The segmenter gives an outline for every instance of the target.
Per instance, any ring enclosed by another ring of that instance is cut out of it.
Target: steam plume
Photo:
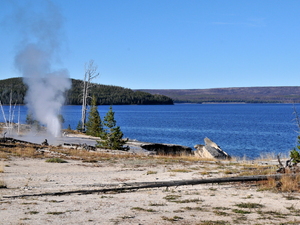
[[[21,46],[15,57],[15,67],[22,73],[24,80],[28,87],[25,100],[29,110],[33,113],[33,117],[41,123],[47,126],[49,132],[56,137],[60,135],[61,126],[58,116],[64,101],[64,92],[69,89],[71,85],[67,70],[63,69],[58,70],[54,70],[53,67],[59,61],[59,57],[61,38],[61,31],[63,19],[57,7],[50,1],[47,0],[43,1],[35,1],[33,6],[28,5],[26,0],[26,7],[19,7],[15,19],[16,25],[20,30],[22,35]]]

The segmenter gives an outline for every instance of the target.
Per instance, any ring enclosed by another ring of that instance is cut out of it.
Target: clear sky
[[[54,67],[60,67],[68,69],[71,78],[83,79],[85,63],[93,59],[98,66],[99,77],[93,82],[136,89],[194,89],[228,87],[272,86],[300,86],[300,0],[52,0],[63,17],[61,31],[59,35],[59,50],[57,54],[60,59],[59,63],[55,63]],[[21,45],[21,37],[28,24],[20,21],[11,22],[11,15],[15,13],[18,5],[23,5],[27,13],[43,11],[42,0],[0,0],[0,79],[21,76],[14,66],[14,58]],[[34,34],[27,41],[35,41]]]

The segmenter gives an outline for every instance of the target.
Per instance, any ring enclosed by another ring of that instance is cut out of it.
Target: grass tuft
[[[164,197],[165,200],[170,201],[170,202],[175,201],[182,196],[178,195],[168,195]]]
[[[178,221],[183,219],[183,217],[175,216],[174,217],[170,217],[162,216],[162,219],[168,221],[173,222]]]
[[[268,190],[285,192],[289,193],[296,192],[300,192],[300,175],[291,176],[290,174],[286,174],[281,177],[279,181],[277,181],[273,178],[269,178],[268,180],[259,182],[260,186],[260,188],[259,190],[263,191]]]
[[[31,211],[24,213],[26,214],[30,214],[31,215],[38,214],[40,212],[36,211]]]
[[[200,225],[230,225],[230,223],[226,221],[220,220],[216,220],[218,221],[203,221],[198,224]]]
[[[153,174],[157,174],[157,171],[147,171],[147,175]]]
[[[3,164],[0,164],[0,173],[4,173],[4,168]]]
[[[51,158],[49,159],[48,159],[44,162],[53,163],[66,163],[68,162],[60,158]]]
[[[151,209],[146,209],[139,207],[134,207],[130,209],[140,211],[153,212],[157,212],[155,210]]]
[[[169,170],[169,172],[176,172],[185,173],[192,172],[192,170],[188,169],[172,169],[174,170]]]
[[[47,214],[56,215],[60,215],[66,213],[64,212],[47,212]]]
[[[235,209],[231,210],[235,213],[242,214],[249,214],[252,212],[248,211],[247,211],[239,209]]]
[[[7,188],[7,186],[3,180],[0,180],[0,189],[3,188]]]
[[[234,205],[241,208],[246,208],[251,209],[256,208],[260,208],[264,207],[264,205],[257,203],[253,203],[247,202],[249,203],[241,203]]]

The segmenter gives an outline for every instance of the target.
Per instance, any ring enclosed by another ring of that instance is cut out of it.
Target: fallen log
[[[128,183],[112,184],[114,187],[98,189],[84,190],[65,191],[55,192],[40,193],[34,194],[29,194],[10,196],[1,196],[4,198],[15,198],[45,196],[55,196],[75,194],[91,194],[96,193],[115,192],[130,191],[140,189],[152,188],[167,187],[174,187],[188,185],[195,185],[213,183],[220,183],[241,182],[260,181],[269,179],[270,178],[278,180],[283,176],[295,176],[298,174],[275,174],[273,175],[262,175],[252,176],[230,177],[218,178],[204,179],[182,180],[167,181],[147,182],[136,182]]]

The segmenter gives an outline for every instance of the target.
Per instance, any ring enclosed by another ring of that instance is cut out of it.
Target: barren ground
[[[47,163],[45,158],[12,158],[0,161],[0,165],[3,169],[0,178],[8,187],[0,189],[0,224],[134,224],[254,224],[300,224],[300,193],[282,193],[264,190],[255,183],[243,183],[209,184],[190,186],[183,186],[171,188],[153,188],[117,193],[76,194],[56,196],[6,198],[17,195],[89,189],[100,189],[102,184],[118,184],[122,186],[127,182],[160,181],[235,176],[225,171],[241,171],[251,167],[256,168],[256,164],[249,165],[224,162],[214,162],[174,160],[169,158],[158,160],[135,157],[116,159],[109,159],[91,163],[75,160],[67,159],[67,163]]]

